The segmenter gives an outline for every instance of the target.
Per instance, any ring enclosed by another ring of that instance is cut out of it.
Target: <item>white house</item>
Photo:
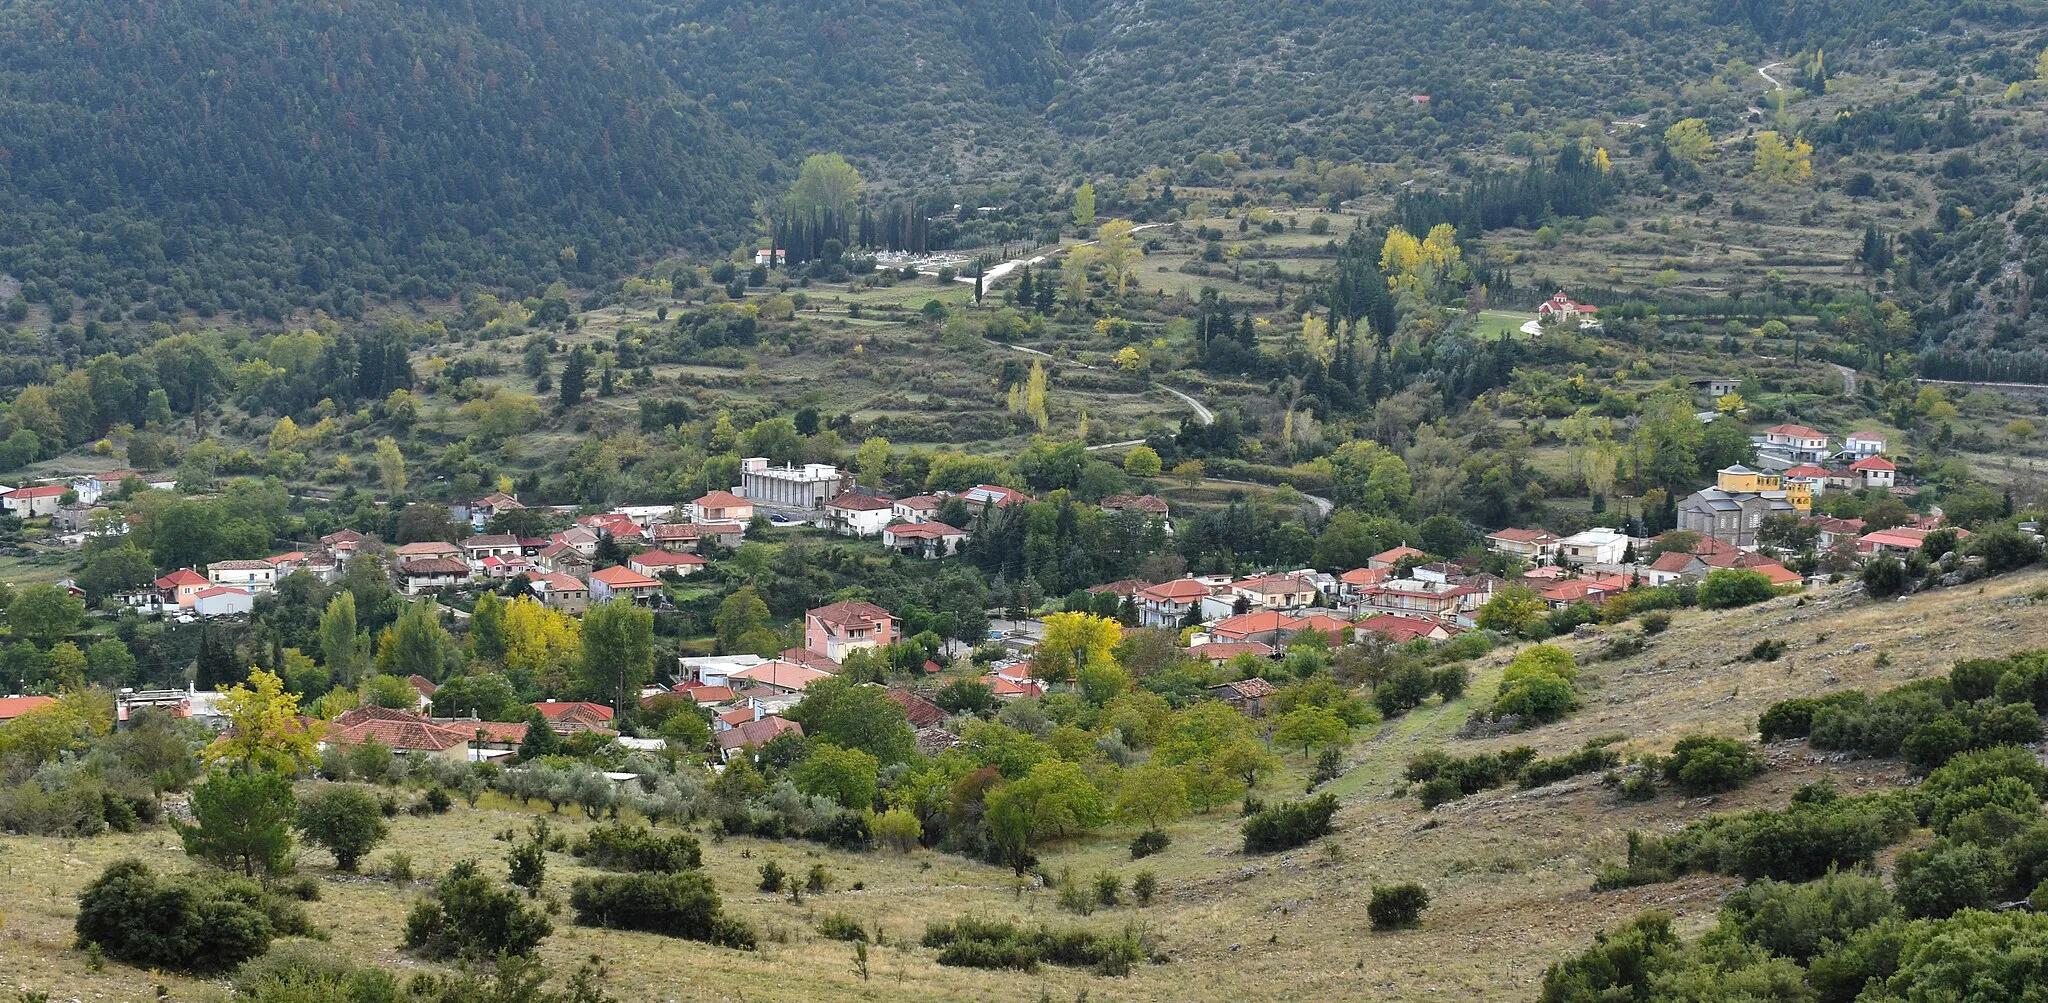
[[[1541,323],[1561,323],[1584,327],[1596,323],[1594,317],[1598,308],[1588,305],[1574,302],[1569,296],[1560,291],[1538,307],[1538,318]]]
[[[966,532],[936,521],[900,523],[885,527],[882,534],[883,545],[912,557],[934,559],[953,555],[969,536]]]
[[[464,561],[445,557],[430,557],[405,562],[399,566],[398,575],[405,594],[415,596],[425,592],[461,584],[471,575],[471,569]]]
[[[1780,424],[1766,429],[1757,440],[1758,445],[1776,449],[1804,461],[1817,462],[1826,458],[1829,440],[1826,433],[1807,426],[1795,424]]]
[[[892,500],[848,491],[825,502],[826,524],[842,535],[865,538],[880,535],[894,520]]]
[[[1896,482],[1896,466],[1881,456],[1868,456],[1853,463],[1849,468],[1850,473],[1859,479],[1863,488],[1892,488]]]
[[[918,523],[935,519],[943,500],[933,495],[918,495],[896,500],[892,505],[892,514],[896,523]]]
[[[1596,527],[1563,539],[1559,545],[1558,555],[1560,560],[1576,564],[1620,564],[1627,550],[1629,541],[1625,534],[1608,527]]]
[[[202,616],[222,616],[248,614],[253,608],[253,594],[236,588],[217,586],[197,593],[192,604],[193,611]]]
[[[708,560],[696,554],[652,549],[628,558],[627,565],[630,569],[650,578],[657,578],[665,572],[672,572],[681,577],[685,577],[709,565]]]
[[[62,503],[63,496],[74,489],[66,485],[42,485],[15,489],[0,497],[0,507],[9,515],[19,519],[41,518],[54,515]]]
[[[1491,533],[1486,537],[1489,550],[1523,560],[1535,567],[1549,563],[1554,557],[1561,541],[1559,537],[1541,529],[1508,528]]]
[[[277,580],[277,567],[270,562],[262,560],[231,560],[210,563],[207,570],[209,580],[215,585],[238,589],[248,592],[271,592]]]
[[[1189,611],[1197,607],[1214,592],[1214,587],[1193,578],[1183,578],[1142,589],[1136,594],[1142,625],[1147,627],[1170,628],[1178,627]]]
[[[1860,457],[1876,456],[1886,452],[1887,443],[1883,433],[1871,431],[1860,431],[1848,435],[1845,439],[1844,450]]]

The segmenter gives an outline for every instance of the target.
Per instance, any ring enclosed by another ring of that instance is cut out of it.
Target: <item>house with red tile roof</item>
[[[230,587],[253,593],[273,591],[278,575],[277,568],[268,560],[227,560],[213,562],[207,566],[207,576],[214,585]]]
[[[604,704],[586,701],[564,701],[548,700],[532,704],[555,731],[563,733],[582,730],[608,730],[615,716],[612,708]]]
[[[946,712],[936,704],[909,690],[898,687],[891,687],[884,695],[904,708],[906,718],[913,729],[921,729],[935,725],[943,721],[947,716]]]
[[[42,518],[54,515],[63,502],[63,497],[74,490],[68,485],[57,484],[23,487],[0,495],[0,509],[10,516],[20,519]]]
[[[531,577],[529,587],[544,605],[567,612],[575,613],[587,608],[589,600],[589,588],[582,580],[563,572],[547,572]]]
[[[1519,559],[1533,565],[1540,565],[1553,561],[1562,538],[1545,530],[1537,529],[1507,528],[1488,534],[1486,538],[1489,550]]]
[[[996,699],[1006,702],[1022,698],[1044,696],[1044,684],[1031,680],[1016,680],[1000,675],[987,675],[981,680],[988,685]]]
[[[400,754],[419,753],[467,761],[472,731],[438,725],[418,715],[397,712],[400,716],[360,716],[353,718],[346,714],[327,729],[322,744],[331,747],[349,747],[374,741]]]
[[[1368,559],[1367,568],[1371,569],[1392,568],[1405,558],[1412,557],[1420,558],[1428,556],[1423,552],[1407,546],[1398,546],[1372,556]]]
[[[700,705],[709,706],[730,703],[735,699],[735,690],[730,686],[714,686],[692,681],[678,686],[675,691]]]
[[[468,564],[462,560],[450,558],[428,558],[405,562],[399,566],[397,573],[405,595],[414,596],[437,589],[458,585],[470,577],[471,570]]]
[[[58,702],[56,698],[45,696],[0,696],[0,722],[8,721],[34,711],[56,706]]]
[[[1552,609],[1561,609],[1578,602],[1584,602],[1597,606],[1613,595],[1628,590],[1628,580],[1625,576],[1593,577],[1560,580],[1538,594]]]
[[[841,667],[840,663],[823,655],[802,647],[792,647],[779,653],[777,657],[783,660],[830,673],[837,673]]]
[[[938,496],[926,494],[912,496],[895,500],[892,504],[892,514],[896,522],[915,523],[935,519],[944,500]]]
[[[751,748],[760,748],[782,734],[791,734],[801,738],[803,730],[800,724],[775,715],[769,715],[738,724],[716,734],[715,739],[721,762],[727,762]]]
[[[841,535],[863,538],[881,535],[894,520],[893,503],[891,499],[852,491],[842,493],[827,501],[824,506],[824,524]]]
[[[1356,626],[1354,622],[1324,613],[1314,613],[1298,619],[1293,630],[1294,635],[1309,631],[1320,632],[1325,636],[1332,647],[1342,644],[1347,631],[1356,636]]]
[[[1197,608],[1216,591],[1212,586],[1193,578],[1183,578],[1147,587],[1136,593],[1136,601],[1143,627],[1177,628],[1192,610]]]
[[[636,600],[647,599],[661,590],[660,582],[628,567],[616,566],[592,572],[588,580],[591,601],[600,602],[617,597],[624,597]]]
[[[692,553],[679,553],[656,549],[639,553],[628,558],[627,565],[630,569],[650,578],[658,578],[661,574],[671,572],[681,577],[685,577],[708,566],[710,562],[704,558]]]
[[[1541,323],[1558,323],[1581,327],[1596,323],[1597,307],[1573,301],[1566,293],[1559,291],[1548,300],[1538,306],[1538,318]],[[1427,98],[1423,96],[1423,103],[1427,103]]]
[[[198,593],[213,587],[209,579],[186,567],[155,580],[155,586],[161,592],[166,603],[174,602],[179,608],[191,609]]]
[[[1276,690],[1269,682],[1261,677],[1253,677],[1248,679],[1224,683],[1209,687],[1210,694],[1248,717],[1262,717],[1265,713],[1267,700],[1275,694]]]
[[[954,555],[970,536],[967,532],[934,520],[920,522],[892,524],[882,530],[882,541],[884,546],[909,556],[921,559],[936,559]]]
[[[1890,488],[1896,485],[1896,465],[1881,456],[1869,456],[1858,460],[1848,468],[1851,474],[1856,476],[1864,488]]]
[[[1226,588],[1229,595],[1244,598],[1256,609],[1292,609],[1309,605],[1316,599],[1318,592],[1312,580],[1288,575],[1275,574],[1252,577],[1234,582]]]
[[[713,490],[689,503],[687,514],[689,521],[697,523],[716,522],[733,522],[744,524],[752,520],[755,510],[752,502],[729,491]]]
[[[1453,636],[1453,628],[1441,621],[1427,617],[1380,613],[1354,623],[1354,636],[1376,635],[1383,636],[1394,643],[1404,643],[1418,639],[1443,640]]]
[[[805,621],[805,648],[836,662],[843,662],[848,653],[863,648],[879,648],[900,640],[899,620],[882,607],[863,601],[843,601],[807,611]]]
[[[979,484],[959,494],[971,510],[985,507],[1004,508],[1015,504],[1032,502],[1031,496],[1010,488],[989,484]]]
[[[463,556],[462,549],[455,544],[437,541],[419,541],[398,546],[393,552],[399,563],[411,560],[424,559],[449,559],[460,560]]]
[[[1897,527],[1865,534],[1858,540],[1858,551],[1867,554],[1886,553],[1902,557],[1918,551],[1922,548],[1928,535],[1936,530],[1905,527]],[[1958,540],[1967,538],[1970,534],[1966,530],[1955,529]]]
[[[775,659],[733,671],[727,675],[733,686],[761,686],[783,693],[801,693],[812,683],[832,677],[832,673],[779,659]]]
[[[1271,610],[1263,610],[1225,618],[1209,627],[1206,632],[1214,639],[1225,641],[1253,641],[1278,645],[1295,630],[1299,622],[1296,618]]]
[[[1253,641],[1211,641],[1188,649],[1190,656],[1207,661],[1214,666],[1220,666],[1239,655],[1250,655],[1261,658],[1272,658],[1277,654],[1277,648],[1271,644]]]

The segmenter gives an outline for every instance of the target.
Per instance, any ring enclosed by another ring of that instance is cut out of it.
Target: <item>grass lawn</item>
[[[1538,319],[1535,314],[1500,310],[1483,310],[1478,315],[1471,331],[1473,338],[1482,341],[1493,341],[1503,336],[1525,339],[1529,337],[1521,331],[1522,324]]]

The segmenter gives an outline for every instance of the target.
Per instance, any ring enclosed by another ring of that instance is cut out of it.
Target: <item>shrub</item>
[[[1651,800],[1656,796],[1656,789],[1651,768],[1644,768],[1633,773],[1620,785],[1619,794],[1621,800],[1628,802],[1639,802]]]
[[[507,855],[508,877],[512,884],[525,890],[530,898],[536,895],[545,880],[546,864],[545,847],[538,839],[515,844],[509,849]]]
[[[1675,744],[1672,755],[1662,762],[1664,778],[1689,794],[1697,795],[1724,792],[1739,788],[1764,768],[1761,760],[1747,743],[1725,738],[1695,735],[1681,739]]]
[[[1972,738],[1971,731],[1955,714],[1943,714],[1911,731],[1900,745],[1900,753],[1915,772],[1925,774],[1944,765],[1956,755],[1968,749]]]
[[[1742,607],[1773,598],[1775,591],[1768,577],[1757,571],[1746,569],[1723,568],[1710,571],[1699,585],[1698,604],[1702,609],[1722,609]]]
[[[107,956],[138,966],[201,973],[224,971],[265,952],[276,930],[264,907],[262,890],[251,882],[206,882],[190,878],[161,881],[144,863],[133,859],[114,862],[81,892],[74,928],[80,946],[95,946]]]
[[[1642,631],[1647,635],[1655,635],[1660,634],[1668,628],[1672,620],[1671,614],[1660,610],[1645,614],[1640,621]]]
[[[818,923],[818,931],[821,936],[834,940],[860,942],[870,942],[870,936],[862,924],[843,913],[835,912],[824,916]]]
[[[1377,930],[1389,930],[1411,928],[1419,925],[1421,913],[1430,901],[1429,893],[1419,884],[1408,882],[1389,886],[1373,885],[1368,911],[1372,927]]]
[[[1573,1003],[1590,1000],[1650,1000],[1651,977],[1658,969],[1656,962],[1679,948],[1678,938],[1671,930],[1671,916],[1660,912],[1649,912],[1640,915],[1618,931],[1601,933],[1594,945],[1581,954],[1551,965],[1544,974],[1541,1003]]]
[[[702,867],[701,846],[696,838],[684,832],[662,836],[645,827],[615,824],[593,828],[572,847],[572,854],[599,868],[622,871],[673,873]]]
[[[1097,874],[1094,880],[1095,891],[1099,904],[1108,907],[1115,907],[1121,903],[1122,879],[1120,875],[1106,871]]]
[[[549,920],[511,891],[478,874],[475,860],[459,860],[436,886],[433,897],[419,903],[407,917],[403,946],[431,959],[487,959],[500,954],[527,956],[553,931]]]
[[[914,813],[898,808],[889,810],[876,818],[872,826],[874,836],[878,844],[890,847],[902,853],[909,853],[920,846],[924,831],[922,823]]]
[[[1787,642],[1782,639],[1762,639],[1755,643],[1750,650],[1748,658],[1752,661],[1774,662],[1781,656],[1787,648]]]
[[[1945,714],[1953,700],[1947,678],[1932,678],[1903,685],[1873,697],[1844,695],[1817,709],[1812,716],[1810,739],[1814,748],[1858,752],[1875,756],[1897,755],[1906,738],[1917,728]]]
[[[294,824],[308,841],[327,848],[335,857],[337,869],[346,872],[354,872],[360,859],[388,834],[388,827],[383,819],[376,799],[362,789],[340,785],[324,785],[299,803]]]
[[[1540,787],[1579,775],[1612,769],[1620,766],[1620,755],[1607,746],[1613,739],[1596,739],[1579,750],[1561,757],[1532,760],[1515,774],[1516,783],[1522,788],[1529,789]]]
[[[1142,907],[1149,906],[1158,892],[1158,879],[1155,873],[1149,870],[1139,872],[1135,877],[1132,884],[1132,891],[1138,905]]]
[[[1801,962],[1819,955],[1829,942],[1846,943],[1853,934],[1895,916],[1898,910],[1880,878],[1863,874],[1833,873],[1811,883],[1789,884],[1765,878],[1731,894],[1724,902],[1718,926],[1724,934]]]
[[[742,927],[719,923],[721,901],[710,879],[701,873],[700,872],[611,874],[576,879],[572,887],[570,901],[577,925],[643,931],[744,949],[753,948],[756,938]]]
[[[1132,859],[1139,859],[1165,851],[1171,843],[1169,835],[1163,829],[1153,828],[1140,833],[1132,842],[1130,851]]]
[[[1668,881],[1682,874],[1700,872],[1725,874],[1754,879],[1768,877],[1783,881],[1807,881],[1821,876],[1833,868],[1850,868],[1870,862],[1878,851],[1904,837],[1915,825],[1914,813],[1900,800],[1888,794],[1795,803],[1783,811],[1756,811],[1719,815],[1690,824],[1675,834],[1660,837],[1629,833],[1627,865],[1605,869],[1595,883],[1598,890]]]
[[[1814,717],[1822,708],[1864,700],[1864,695],[1857,691],[1846,691],[1823,697],[1806,697],[1794,698],[1772,704],[1758,719],[1762,742],[1772,742],[1795,738],[1805,738],[1810,734]]]
[[[759,867],[760,878],[759,887],[761,891],[772,893],[780,893],[789,877],[782,867],[776,861],[768,861]]]
[[[1413,758],[1407,766],[1406,775],[1412,781],[1425,781],[1421,794],[1423,805],[1427,808],[1505,784],[1535,758],[1535,750],[1525,746],[1463,758],[1453,757],[1435,750]]]
[[[1896,866],[1896,899],[1908,914],[1919,917],[1943,918],[1963,909],[1982,908],[1989,904],[1995,889],[1994,876],[2004,872],[1992,850],[1973,845],[1942,842],[1926,850],[1910,850],[1899,855]]]
[[[1499,693],[1493,709],[1496,716],[1516,716],[1529,725],[1547,723],[1561,718],[1577,706],[1573,683],[1576,677],[1576,665],[1570,653],[1556,646],[1544,644],[1531,647],[1518,654],[1505,670]]]
[[[1071,967],[1091,967],[1101,974],[1123,974],[1143,956],[1135,934],[1129,932],[1113,937],[1078,930],[1054,931],[1046,927],[1024,928],[1011,923],[962,917],[956,921],[928,923],[922,942],[925,947],[939,949],[939,965],[1035,971],[1040,961]]]
[[[2044,737],[2041,719],[2033,703],[2012,703],[1992,708],[1985,712],[1978,722],[1974,737],[1975,744],[1984,746],[2033,744]]]
[[[1333,832],[1332,820],[1339,806],[1335,796],[1327,793],[1313,799],[1279,805],[1259,811],[1243,824],[1244,851],[1248,853],[1266,853],[1295,848]]]

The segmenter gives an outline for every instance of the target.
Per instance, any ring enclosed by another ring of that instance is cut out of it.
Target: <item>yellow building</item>
[[[1783,498],[1801,513],[1810,512],[1812,503],[1811,485],[1800,481],[1787,482],[1783,475],[1756,471],[1739,464],[1717,471],[1717,489],[1730,495],[1745,494],[1756,494]]]
[[[1755,471],[1741,465],[1735,465],[1717,471],[1717,486],[1719,490],[1732,494],[1743,493],[1757,493],[1784,490],[1783,476]]]

